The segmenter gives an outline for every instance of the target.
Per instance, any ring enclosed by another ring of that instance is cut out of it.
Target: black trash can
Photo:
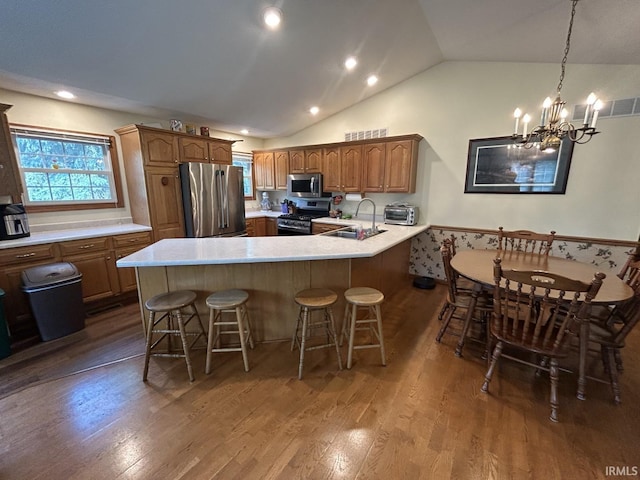
[[[27,294],[31,308],[43,341],[51,340],[65,336],[83,329],[85,325],[85,310],[82,298],[82,290],[81,285],[82,275],[73,263],[65,262],[38,266],[27,269],[22,272],[23,291]]]
[[[8,326],[4,312],[4,307],[3,303],[5,295],[5,292],[0,288],[0,359],[7,357],[11,354],[10,341],[10,337],[9,333]]]

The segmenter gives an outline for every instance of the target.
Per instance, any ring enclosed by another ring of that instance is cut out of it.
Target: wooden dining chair
[[[455,270],[449,269],[455,284],[456,291],[462,293],[471,292],[474,288],[474,283],[467,279],[459,276]],[[455,235],[452,233],[449,238],[443,241],[448,243],[450,250],[450,257],[453,258],[456,254],[456,243],[457,239]],[[449,306],[449,302],[444,302],[444,303],[438,316],[438,320],[442,320]],[[447,272],[445,272],[446,277]]]
[[[598,351],[600,355],[603,367],[612,391],[614,403],[621,404],[620,388],[618,378],[618,373],[623,371],[622,357],[621,352],[625,345],[625,341],[628,335],[640,321],[640,260],[627,262],[626,276],[625,280],[634,291],[634,296],[625,302],[616,306],[604,317],[600,310],[589,318],[588,343],[581,339],[581,347],[587,355],[590,346],[595,345],[599,347]],[[581,371],[580,376],[581,380],[578,387],[578,398],[585,399],[586,371]],[[581,361],[581,368],[585,368]]]
[[[548,272],[530,271],[502,270],[501,259],[497,257],[494,261],[494,277],[495,283],[493,309],[490,327],[491,333],[497,340],[481,391],[487,393],[498,361],[502,356],[550,373],[551,388],[550,395],[551,421],[558,422],[558,391],[559,372],[558,359],[568,356],[570,340],[578,334],[580,322],[589,320],[591,301],[596,295],[605,277],[604,273],[596,273],[592,283],[587,283]],[[532,362],[520,356],[502,354],[506,345],[517,351],[544,357],[550,361],[548,366]]]
[[[542,234],[527,230],[523,230],[505,231],[501,225],[498,230],[498,249],[508,251],[521,251],[527,253],[536,253],[544,255],[549,255],[555,236],[556,231],[552,231],[548,234]]]
[[[442,338],[445,333],[456,335],[460,337],[456,350],[456,355],[461,357],[464,342],[472,320],[479,322],[484,333],[486,336],[486,323],[492,309],[486,295],[482,295],[479,289],[469,290],[459,289],[457,283],[457,274],[451,265],[452,251],[450,239],[444,239],[440,249],[448,289],[448,293],[441,311],[443,318],[441,327],[436,337],[436,341],[440,343]],[[452,319],[461,323],[461,329],[457,330],[449,329]],[[469,315],[470,307],[472,310],[470,318]]]

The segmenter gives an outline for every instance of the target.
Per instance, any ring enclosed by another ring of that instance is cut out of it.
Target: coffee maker
[[[0,207],[0,240],[7,240],[20,238],[30,236],[30,231],[26,211],[22,204],[2,204]]]

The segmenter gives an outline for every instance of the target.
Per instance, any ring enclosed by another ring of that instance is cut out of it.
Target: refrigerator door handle
[[[223,169],[221,172],[223,190],[220,191],[223,196],[223,209],[222,211],[224,216],[223,223],[225,228],[229,228],[229,210],[228,187],[228,180],[226,177],[225,172]]]
[[[215,173],[216,181],[216,191],[218,204],[221,208],[218,209],[217,214],[218,227],[220,229],[224,228],[223,200],[222,191],[221,171],[217,169]]]

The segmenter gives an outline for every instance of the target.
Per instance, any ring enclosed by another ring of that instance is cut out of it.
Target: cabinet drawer
[[[99,237],[97,238],[91,238],[60,243],[61,254],[63,257],[74,254],[108,250],[108,237]]]
[[[151,232],[142,232],[140,233],[135,233],[115,236],[113,237],[114,247],[116,249],[138,245],[145,245],[151,243]]]
[[[28,247],[13,248],[4,250],[0,250],[0,264],[5,265],[32,262],[55,258],[54,244],[44,244],[42,245],[36,245]]]

